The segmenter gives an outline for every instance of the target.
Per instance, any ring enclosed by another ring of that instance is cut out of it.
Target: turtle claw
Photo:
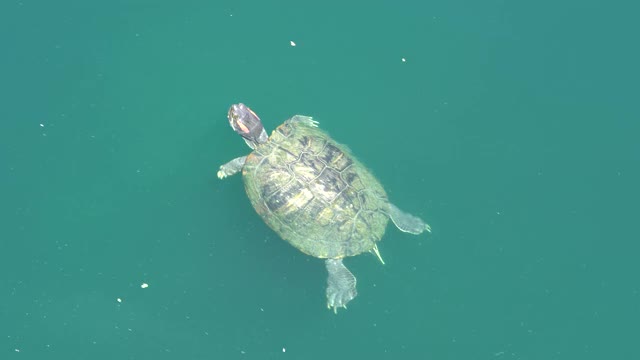
[[[334,314],[337,314],[337,311],[340,307],[345,309],[346,310],[347,308],[346,303],[342,304],[337,304],[335,303],[335,299],[330,299],[327,304],[327,308],[330,309],[332,309],[333,307]],[[351,300],[352,299],[348,299],[347,302]]]
[[[346,305],[357,296],[356,284],[356,280],[352,273],[346,268],[342,262],[342,259],[327,259],[325,262],[329,275],[326,291],[327,305],[328,308],[333,308],[335,314],[337,310],[340,306],[346,309]]]
[[[218,172],[217,171],[217,176],[219,179],[223,179],[227,177],[235,174],[241,170],[246,160],[246,156],[242,156],[234,159],[225,164],[221,165]]]
[[[236,172],[232,172],[233,170],[229,171],[231,170],[222,166],[221,166],[217,173],[217,177],[220,179],[224,179],[229,176],[234,174]]]
[[[315,120],[311,119],[313,118],[308,116],[302,115],[294,115],[291,119],[287,120],[290,122],[295,123],[300,123],[310,127],[318,127],[319,122]]]

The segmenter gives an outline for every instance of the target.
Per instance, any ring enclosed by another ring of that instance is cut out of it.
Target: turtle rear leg
[[[247,156],[242,156],[244,157],[239,157],[234,159],[223,165],[222,165],[217,173],[218,178],[222,179],[228,176],[233,175],[242,169],[246,160]]]
[[[391,219],[398,229],[404,232],[407,232],[416,235],[420,234],[425,230],[431,233],[431,229],[429,225],[419,218],[413,215],[406,213],[402,211],[392,204],[389,204],[390,216]]]
[[[325,262],[326,267],[329,274],[327,282],[326,296],[327,296],[327,308],[333,308],[335,314],[337,312],[337,307],[344,307],[346,310],[346,304],[357,296],[356,285],[356,278],[344,265],[341,259],[327,259]]]

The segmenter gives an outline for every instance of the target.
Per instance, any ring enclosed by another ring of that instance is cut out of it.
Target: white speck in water
[[[146,283],[142,283],[140,287],[144,289],[149,287],[150,286]]]
[[[290,45],[293,47],[297,46],[295,45],[297,44],[293,41],[290,41]]]

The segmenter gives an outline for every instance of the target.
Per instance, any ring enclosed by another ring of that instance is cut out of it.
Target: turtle
[[[268,136],[259,117],[246,105],[239,103],[231,106],[228,111],[228,120],[232,129],[243,138],[247,145],[253,150],[249,155],[238,157],[222,165],[217,173],[218,178],[223,179],[241,171],[246,193],[255,210],[269,227],[281,237],[303,253],[324,260],[328,274],[326,291],[327,307],[337,313],[338,308],[344,308],[357,294],[355,277],[342,262],[344,258],[368,252],[374,254],[384,264],[377,245],[384,233],[390,218],[400,231],[418,235],[425,231],[431,232],[431,227],[418,217],[405,213],[389,202],[387,195],[381,184],[364,165],[355,158],[347,147],[336,142],[329,135],[318,128],[318,122],[309,116],[295,115],[279,126]]]

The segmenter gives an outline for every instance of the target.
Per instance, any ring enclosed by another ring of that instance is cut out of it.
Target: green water
[[[0,359],[639,359],[640,294],[637,231],[640,172],[637,21],[632,6],[602,2],[410,1],[330,2],[280,1],[38,1],[4,1],[0,8],[0,99]],[[240,176],[218,181],[217,166],[250,150],[226,123],[226,108],[244,101],[260,115],[269,131],[294,114],[311,115],[337,140],[348,145],[384,184],[393,203],[431,223],[433,234],[414,237],[390,227],[380,247],[386,266],[370,254],[345,260],[358,279],[359,296],[336,315],[325,307],[324,290],[326,275],[322,261],[305,256],[281,240],[256,215],[245,196]]]

